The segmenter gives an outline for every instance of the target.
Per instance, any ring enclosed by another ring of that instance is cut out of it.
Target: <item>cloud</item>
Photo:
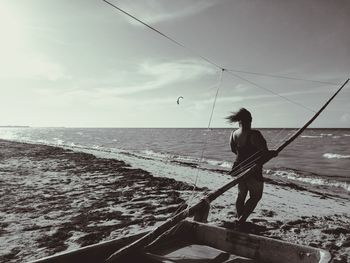
[[[115,79],[114,84],[109,78],[107,85],[104,87],[100,87],[99,90],[115,96],[120,95],[130,95],[141,92],[149,91],[171,87],[171,85],[182,82],[200,79],[203,76],[216,74],[216,71],[212,67],[195,60],[178,60],[180,61],[169,62],[147,61],[138,65],[136,72],[132,69],[129,71],[124,71],[117,75],[113,74]]]
[[[64,80],[71,79],[71,76],[66,73],[64,68],[60,64],[55,62],[51,60],[46,56],[41,54],[32,55],[26,54],[16,54],[9,57],[3,57],[3,59],[0,63],[0,78],[30,79],[42,79],[51,81]]]
[[[35,57],[37,58],[33,58],[28,61],[24,63],[22,63],[22,68],[21,70],[27,77],[42,78],[52,81],[63,80],[72,78],[70,76],[66,74],[64,68],[59,64],[51,61],[45,58],[39,57]]]
[[[340,119],[342,121],[340,122],[346,123],[350,123],[350,114],[348,113],[346,113],[342,115]]]
[[[259,108],[270,107],[280,105],[284,105],[286,108],[286,103],[291,104],[284,99],[279,97],[275,94],[270,93],[266,92],[262,94],[254,94],[252,91],[248,92],[248,89],[243,84],[238,84],[235,88],[235,95],[226,96],[222,96],[221,92],[223,92],[224,87],[222,87],[216,102],[216,107],[219,107],[221,105],[233,104],[240,105],[241,103],[250,104],[254,102],[259,102],[254,104],[254,108]],[[191,106],[191,110],[200,111],[210,108],[214,102],[214,98],[215,94],[214,91],[210,94],[208,91],[203,99],[199,99],[194,102]],[[303,96],[322,93],[329,93],[329,90],[325,88],[318,88],[318,89],[298,91],[292,91],[283,93],[279,93],[279,95],[289,98],[292,96]]]
[[[31,79],[41,79],[52,80],[65,79],[69,77],[65,72],[62,66],[52,60],[40,51],[36,52],[32,51],[29,47],[27,32],[24,31],[24,23],[19,16],[16,16],[16,12],[5,6],[0,6],[0,30],[1,34],[0,49],[0,78]]]
[[[244,84],[239,84],[234,87],[235,92],[242,93],[246,92],[249,88],[250,87]]]
[[[53,107],[59,107],[59,105],[66,105],[63,107],[79,107],[83,108],[87,105],[94,109],[113,109],[114,112],[120,110],[132,112],[135,107],[147,110],[153,105],[176,105],[176,96],[172,95],[172,89],[176,86],[187,86],[191,83],[199,83],[204,77],[216,75],[217,71],[204,63],[193,60],[181,60],[172,62],[156,61],[153,60],[140,63],[135,67],[125,68],[121,71],[117,69],[109,70],[98,79],[94,78],[74,79],[67,82],[63,86],[55,84],[35,88],[35,92],[40,98],[51,99],[47,102],[43,101],[46,106]],[[52,78],[59,78],[61,73],[63,78],[65,73],[55,68],[53,63],[50,74]],[[41,71],[42,61],[39,61],[36,73],[45,74]],[[151,91],[156,91],[160,89],[167,91],[156,95]]]
[[[164,0],[160,1],[154,0],[148,0],[146,1],[130,1],[122,7],[121,8],[135,16],[146,23],[153,24],[165,21],[168,21],[180,18],[197,14],[209,8],[217,3],[217,1],[213,1],[205,0],[206,1],[194,0],[189,1],[187,0]],[[142,25],[137,21],[128,19],[131,24],[138,25]],[[115,4],[119,6],[116,2]]]

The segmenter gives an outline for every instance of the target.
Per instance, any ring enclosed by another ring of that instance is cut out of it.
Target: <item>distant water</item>
[[[161,128],[157,129],[136,128],[0,128],[0,138],[9,140],[30,142],[61,146],[80,147],[99,150],[120,152],[142,158],[158,159],[165,162],[175,161],[182,165],[187,165],[203,167],[210,169],[222,169],[227,170],[231,168],[234,155],[230,152],[229,139],[232,129],[192,129],[188,128],[178,129]],[[344,192],[350,195],[350,129],[308,129],[297,139],[292,143],[277,157],[264,166],[267,174],[308,185],[331,188],[336,192]],[[270,149],[276,148],[296,130],[289,129],[260,129],[267,141]]]

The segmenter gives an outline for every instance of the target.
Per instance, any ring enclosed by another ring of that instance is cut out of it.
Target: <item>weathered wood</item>
[[[297,245],[282,241],[240,232],[202,223],[187,221],[185,220],[172,229],[171,233],[155,242],[152,247],[147,247],[148,254],[159,255],[158,260],[168,260],[168,254],[180,248],[193,244],[200,244],[217,249],[229,254],[229,261],[224,262],[233,262],[240,261],[236,258],[244,258],[246,263],[249,257],[254,262],[270,262],[275,263],[280,262],[303,263],[327,263],[331,258],[330,254],[326,251],[321,249],[305,246]],[[38,260],[31,263],[73,263],[77,262],[100,263],[104,262],[105,258],[116,248],[128,243],[144,234],[139,234],[136,236],[132,236],[105,242],[81,248],[74,251],[70,251]],[[149,262],[146,255],[140,252],[136,255],[131,254],[119,262]]]
[[[163,255],[163,253],[159,254],[147,253],[148,256],[153,259],[157,262],[161,263],[180,262],[187,262],[208,263],[206,262],[220,263],[226,261],[231,256],[228,253],[218,249],[209,246],[197,244],[189,244],[184,246],[180,244],[176,247],[172,248],[170,252]],[[253,260],[250,261],[253,263]]]
[[[209,213],[210,209],[210,205],[208,201],[207,203],[204,204],[202,210],[199,210],[199,211],[195,213],[194,218],[195,221],[205,223],[207,222],[207,220]]]
[[[112,254],[106,261],[107,262],[117,262],[118,259],[123,256],[129,253],[133,253],[133,251],[135,251],[147,245],[157,238],[159,236],[170,228],[174,226],[181,221],[186,218],[194,215],[194,213],[203,207],[205,202],[206,201],[202,200],[200,202],[190,208],[183,211],[178,214],[172,218],[168,220],[163,224],[154,230],[138,240],[127,246],[118,250],[118,251]]]
[[[278,147],[277,152],[279,152],[281,151],[293,141],[310,125],[320,114],[328,105],[336,96],[346,85],[349,81],[350,79],[347,79],[343,84],[337,91],[322,107],[309,121],[294,134],[282,144]]]
[[[278,263],[282,262],[295,263],[311,263],[315,262],[320,263],[326,263],[330,261],[331,256],[328,252],[321,249],[291,243],[283,241],[232,230],[207,224],[187,221],[183,222],[186,233],[191,233],[197,243],[206,245],[229,253],[235,255],[251,259],[255,262],[265,262]]]
[[[138,234],[116,239],[95,244],[83,247],[75,250],[64,252],[43,258],[36,260],[28,262],[26,263],[74,263],[78,262],[91,263],[100,263],[105,262],[106,258],[112,253],[116,250],[125,246],[139,239],[148,232],[138,233]]]

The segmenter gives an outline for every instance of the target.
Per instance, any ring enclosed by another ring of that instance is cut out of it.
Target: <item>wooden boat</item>
[[[279,263],[283,262],[296,263],[314,263],[312,262],[324,263],[329,262],[331,258],[330,253],[324,250],[312,247],[298,245],[278,240],[232,230],[208,224],[185,220],[170,230],[168,234],[162,236],[143,250],[135,250],[124,256],[116,262],[167,262],[171,263],[176,262],[189,263],[212,262],[223,262],[227,263],[242,262],[264,262]],[[82,262],[87,263],[92,262],[96,263],[103,262],[115,251],[147,234],[145,233],[140,234],[101,243],[89,246],[76,250],[52,256],[31,262],[32,263],[59,263]]]

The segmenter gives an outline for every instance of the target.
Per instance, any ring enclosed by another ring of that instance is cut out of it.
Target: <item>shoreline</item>
[[[190,198],[194,201],[202,196],[210,189],[220,186],[231,178],[226,176],[207,171],[198,171],[192,167],[185,167],[169,163],[149,163],[149,160],[118,160],[118,154],[71,150],[59,147],[0,140],[0,167],[1,199],[0,214],[2,221],[0,225],[0,259],[4,262],[18,262],[36,259],[62,251],[119,237],[153,228],[170,217],[180,203]],[[350,207],[347,200],[335,197],[320,195],[302,190],[288,188],[288,185],[275,185],[266,182],[263,197],[255,212],[248,220],[253,224],[249,231],[262,235],[300,244],[319,247],[330,251],[334,257],[334,262],[347,262],[350,258]],[[237,191],[233,189],[212,204],[209,221],[216,224],[234,220],[234,199]],[[198,187],[194,193],[192,183],[194,178],[188,178],[185,173],[196,173],[198,178]]]

